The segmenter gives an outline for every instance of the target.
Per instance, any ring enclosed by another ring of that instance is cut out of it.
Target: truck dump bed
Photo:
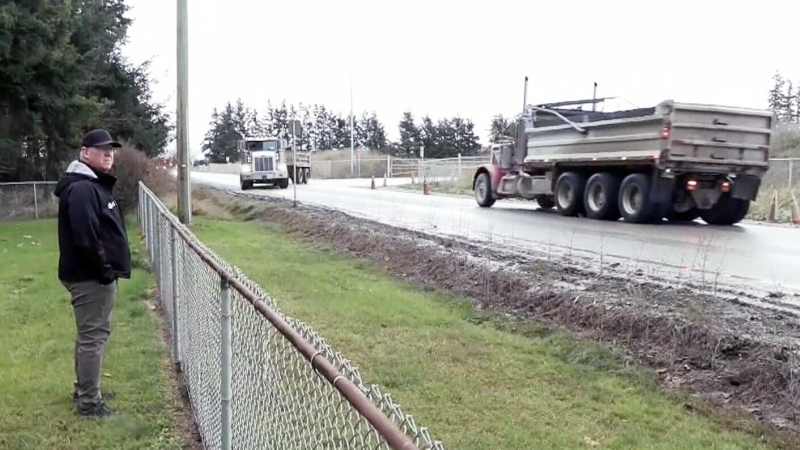
[[[310,167],[310,153],[305,151],[297,151],[296,158],[296,163],[298,167]],[[295,150],[288,149],[284,151],[285,160],[284,162],[288,165],[295,165]]]
[[[674,102],[668,99],[654,107],[611,112],[598,112],[540,107],[534,107],[532,118],[526,121],[527,151],[522,162],[526,166],[545,166],[554,164],[617,162],[623,164],[643,160],[657,162],[662,168],[669,168],[762,175],[768,167],[768,155],[773,115],[768,111]]]

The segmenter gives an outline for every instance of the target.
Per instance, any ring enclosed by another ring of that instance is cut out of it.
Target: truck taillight
[[[697,189],[698,183],[696,180],[689,180],[686,182],[686,186],[687,190],[692,191],[696,189]]]
[[[721,183],[721,188],[722,192],[729,192],[731,186],[729,181],[725,181]]]
[[[666,126],[662,128],[661,135],[662,139],[669,139],[671,130],[669,126]]]

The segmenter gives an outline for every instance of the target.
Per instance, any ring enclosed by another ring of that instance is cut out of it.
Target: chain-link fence
[[[432,440],[426,429],[419,425],[375,385],[366,385],[357,370],[308,326],[281,313],[272,299],[238,269],[224,261],[194,237],[143,183],[139,183],[139,221],[145,238],[151,266],[156,274],[158,293],[171,333],[172,357],[184,373],[194,417],[206,448],[267,449],[445,449],[440,442]]]
[[[800,158],[772,158],[770,162],[770,166],[762,181],[757,200],[751,205],[749,218],[756,220],[764,220],[782,222],[791,222],[793,218],[792,210],[795,198],[800,202]]]
[[[350,159],[316,159],[312,158],[312,178],[323,179],[372,178],[370,177],[380,178],[391,175],[389,171],[390,157],[368,157],[360,158],[356,156],[352,164]]]
[[[38,182],[0,183],[0,221],[21,220],[56,217],[58,209],[58,198],[53,195],[57,182],[36,181]]]
[[[769,163],[770,167],[764,177],[762,184],[762,188],[771,192],[775,189],[782,190],[796,189],[800,188],[800,158],[772,158]]]

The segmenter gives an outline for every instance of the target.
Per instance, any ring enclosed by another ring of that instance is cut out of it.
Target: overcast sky
[[[267,103],[319,103],[347,115],[350,107],[350,75],[352,71],[354,110],[376,112],[393,140],[397,135],[397,124],[404,110],[411,110],[417,119],[426,114],[435,119],[459,115],[473,120],[484,144],[492,115],[500,113],[512,115],[521,110],[524,75],[530,77],[528,101],[534,103],[592,97],[592,82],[598,82],[598,96],[620,96],[638,107],[651,106],[665,99],[763,108],[776,68],[800,84],[797,25],[800,1],[723,2],[718,0],[651,2],[614,0],[549,2],[499,0],[475,2],[435,0],[321,0],[266,2],[251,0],[189,0],[189,98],[190,148],[198,152],[213,108],[240,97],[249,105],[263,109]],[[176,96],[176,0],[128,0],[133,23],[124,52],[136,62],[152,58],[153,91],[174,113]]]

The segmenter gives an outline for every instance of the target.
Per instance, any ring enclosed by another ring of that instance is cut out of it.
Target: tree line
[[[240,98],[234,102],[228,102],[221,108],[213,108],[210,122],[201,147],[202,151],[211,162],[224,162],[228,159],[234,161],[237,157],[236,142],[244,137],[262,135],[278,137],[291,140],[289,121],[294,118],[302,123],[303,133],[296,140],[297,147],[304,150],[350,149],[351,138],[350,115],[345,116],[322,105],[287,104],[284,100],[276,107],[269,101],[263,112],[246,105]],[[480,150],[479,138],[472,121],[458,117],[439,119],[436,123],[427,115],[417,122],[411,112],[405,112],[398,124],[400,139],[395,143],[388,139],[385,127],[375,113],[362,112],[358,117],[353,117],[353,147],[397,156],[418,157],[423,146],[426,157],[434,158],[477,154]]]
[[[776,71],[772,79],[773,85],[768,94],[767,103],[770,110],[772,110],[778,120],[784,123],[792,123],[796,124],[800,123],[800,81],[796,84],[790,79],[783,76],[780,71]]]
[[[76,0],[64,2],[36,2],[7,0],[0,4],[0,179],[55,179],[69,161],[76,158],[82,135],[91,128],[102,127],[151,156],[161,154],[171,139],[172,125],[163,105],[154,101],[151,96],[148,63],[135,65],[126,60],[120,50],[132,20],[126,17],[128,7],[123,0]]]

